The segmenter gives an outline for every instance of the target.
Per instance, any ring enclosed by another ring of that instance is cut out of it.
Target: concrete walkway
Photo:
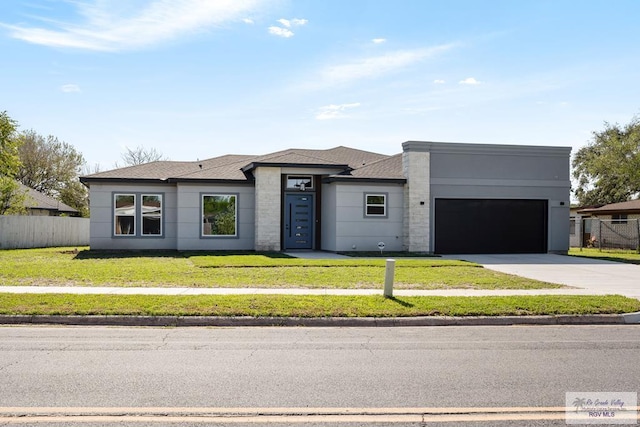
[[[640,266],[582,257],[548,254],[509,254],[507,255],[465,255],[447,256],[447,258],[474,262],[482,265],[486,268],[505,273],[547,282],[560,284],[580,288],[594,294],[617,294],[640,299]]]
[[[349,256],[338,254],[333,252],[319,251],[305,251],[301,250],[297,251],[285,252],[285,256],[286,255],[297,258],[308,259],[351,259],[354,258]]]

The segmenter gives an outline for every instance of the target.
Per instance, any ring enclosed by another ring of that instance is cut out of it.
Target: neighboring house
[[[570,211],[570,223],[569,227],[570,241],[570,247],[583,247],[583,239],[582,230],[583,228],[582,215],[577,212],[584,207],[576,206],[571,206]]]
[[[91,232],[91,249],[253,250],[262,251],[302,250],[351,251],[377,251],[379,242],[383,242],[385,251],[452,253],[565,253],[569,246],[569,218],[570,188],[569,165],[570,148],[554,147],[445,143],[409,141],[402,144],[402,153],[390,156],[344,147],[323,150],[291,149],[265,155],[227,155],[197,162],[160,161],[85,176],[80,180],[90,188]]]
[[[78,216],[79,212],[75,209],[57,200],[52,197],[37,191],[22,184],[18,183],[20,187],[18,191],[27,192],[27,196],[25,200],[25,206],[27,209],[27,215],[36,216],[59,216],[63,215],[72,216]]]
[[[576,233],[580,240],[576,246],[589,246],[628,249],[640,249],[640,200],[633,200],[624,202],[610,204],[598,207],[583,207],[575,210],[575,219],[578,224]]]

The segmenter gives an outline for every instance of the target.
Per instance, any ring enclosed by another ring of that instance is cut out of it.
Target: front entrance
[[[284,219],[284,249],[313,249],[314,221],[314,195],[310,193],[301,193],[297,194],[285,194]]]

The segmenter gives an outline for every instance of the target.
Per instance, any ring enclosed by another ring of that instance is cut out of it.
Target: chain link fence
[[[592,218],[591,220],[589,237],[585,242],[585,246],[603,249],[627,249],[640,251],[640,219],[600,219]]]

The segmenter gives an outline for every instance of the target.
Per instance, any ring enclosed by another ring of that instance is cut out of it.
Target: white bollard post
[[[393,298],[393,287],[395,268],[395,259],[386,259],[385,279],[384,292],[384,297],[389,298]]]

